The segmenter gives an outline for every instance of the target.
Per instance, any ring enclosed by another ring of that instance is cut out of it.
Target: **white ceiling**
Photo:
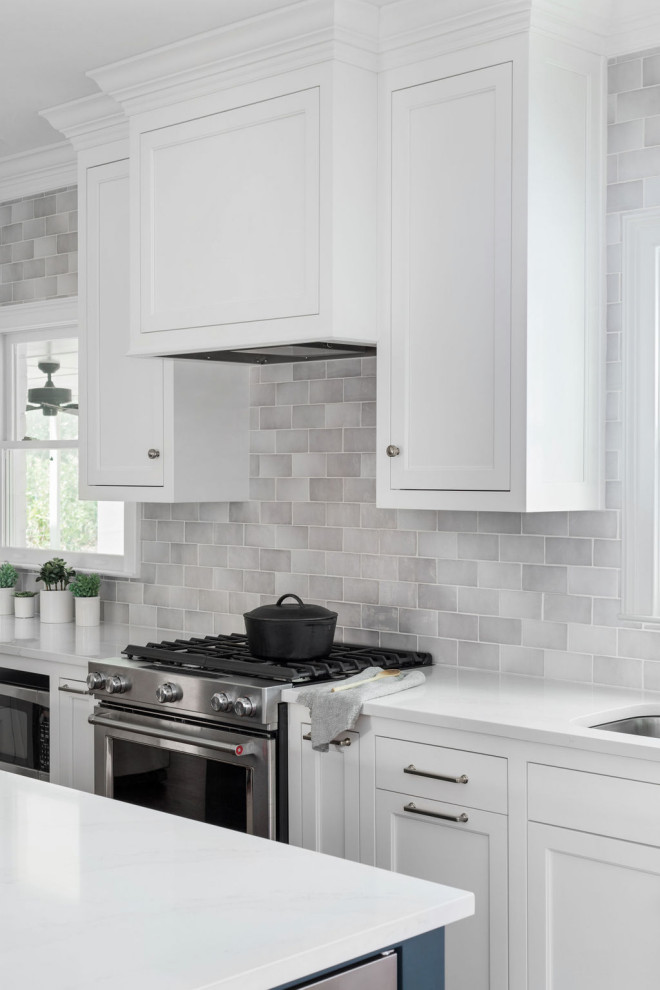
[[[85,76],[86,71],[243,19],[296,3],[300,0],[3,0],[0,31],[0,158],[62,141],[60,136],[37,112],[97,92],[95,84]],[[394,0],[367,0],[381,8]]]

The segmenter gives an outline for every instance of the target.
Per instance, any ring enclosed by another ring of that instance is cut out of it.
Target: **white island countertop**
[[[213,990],[268,990],[449,924],[474,913],[474,897],[470,893],[6,773],[0,772],[0,970],[3,986],[15,989],[48,986],[50,990]]]

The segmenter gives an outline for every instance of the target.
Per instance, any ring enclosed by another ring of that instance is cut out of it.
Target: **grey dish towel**
[[[299,690],[296,702],[309,708],[311,713],[311,736],[313,749],[324,752],[328,751],[330,742],[341,732],[354,728],[361,713],[364,701],[395,693],[410,688],[419,686],[425,682],[425,674],[417,669],[402,671],[400,675],[380,679],[371,683],[333,693],[331,688],[374,678],[382,672],[381,668],[374,667],[341,681],[335,681]]]

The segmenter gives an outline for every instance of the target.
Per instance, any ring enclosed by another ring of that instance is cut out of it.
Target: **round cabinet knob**
[[[130,684],[127,679],[118,675],[114,675],[107,679],[105,685],[105,689],[108,694],[119,694],[127,692],[130,688]]]
[[[229,698],[226,693],[215,693],[211,698],[211,706],[215,712],[223,712],[228,711],[231,707],[231,703]]]
[[[253,701],[245,696],[237,699],[234,705],[234,712],[237,716],[244,717],[252,716],[255,712],[255,707]]]
[[[391,444],[386,447],[386,454],[390,457],[397,457],[400,453],[400,448],[395,445]]]
[[[156,459],[160,457],[160,453],[159,449],[151,448],[147,451],[149,459]]]
[[[165,703],[179,701],[182,697],[182,689],[177,685],[169,682],[159,686],[156,690],[156,697],[159,703],[163,704]]]
[[[104,674],[98,672],[94,672],[87,675],[86,682],[87,686],[90,691],[101,690],[105,687],[106,682],[106,678]]]

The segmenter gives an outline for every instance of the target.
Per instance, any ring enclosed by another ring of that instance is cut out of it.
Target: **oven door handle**
[[[88,722],[92,725],[127,731],[136,734],[188,744],[200,746],[204,748],[234,755],[239,757],[249,755],[255,752],[254,744],[250,741],[240,744],[224,743],[212,740],[202,740],[167,729],[158,729],[145,726],[121,722],[93,714],[88,717]]]

